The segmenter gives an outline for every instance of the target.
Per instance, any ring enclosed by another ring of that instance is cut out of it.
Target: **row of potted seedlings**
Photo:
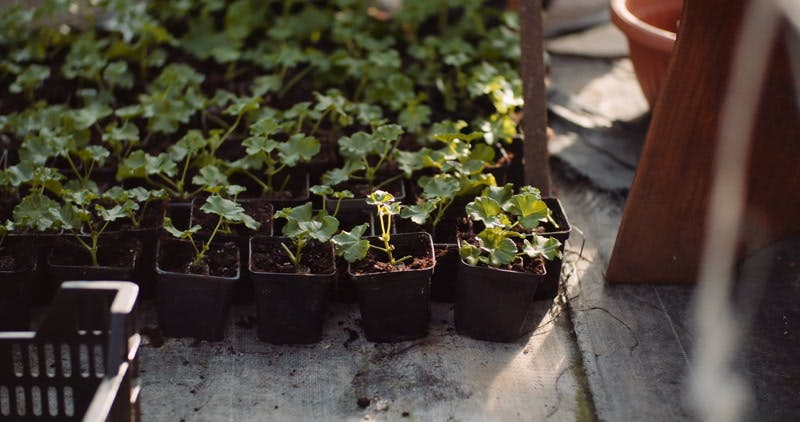
[[[194,180],[205,187],[206,196],[194,200],[187,228],[176,227],[171,216],[185,206],[166,207],[167,193],[162,189],[128,188],[115,186],[98,195],[93,189],[82,189],[71,181],[61,185],[61,174],[46,167],[33,168],[27,181],[27,194],[13,209],[13,220],[7,220],[3,231],[9,239],[2,255],[18,261],[17,267],[25,276],[15,275],[19,291],[29,295],[36,274],[46,266],[51,284],[40,290],[52,292],[58,282],[71,279],[135,279],[148,291],[155,267],[160,325],[167,335],[221,339],[234,285],[252,282],[257,289],[260,338],[277,343],[306,343],[318,340],[330,286],[336,279],[336,264],[330,246],[348,263],[348,274],[356,283],[367,338],[377,341],[390,341],[422,337],[427,331],[431,273],[441,275],[433,283],[446,293],[443,299],[469,297],[465,282],[452,288],[453,274],[444,264],[457,256],[447,244],[437,243],[436,253],[431,235],[443,236],[439,225],[448,219],[462,258],[458,273],[469,273],[460,266],[495,266],[532,272],[516,263],[540,257],[558,259],[560,243],[554,238],[546,242],[535,235],[540,221],[558,227],[544,201],[531,188],[514,195],[511,183],[499,188],[488,182],[482,194],[464,208],[476,225],[459,225],[449,214],[461,215],[457,206],[457,178],[448,172],[419,178],[421,193],[414,204],[402,205],[388,192],[377,190],[346,208],[341,205],[354,195],[322,184],[310,189],[321,197],[322,210],[314,211],[311,202],[279,210],[273,217],[282,223],[282,238],[272,236],[272,204],[266,200],[240,200],[244,187],[229,184],[223,174],[210,177],[211,171],[200,171]],[[477,338],[509,340],[526,332],[522,327],[512,328],[515,334],[496,337],[461,327],[470,315],[483,315],[456,307],[458,331]],[[7,248],[20,236],[46,253]],[[534,297],[519,294],[524,318]],[[487,226],[468,243],[465,238],[480,224]],[[22,165],[6,168],[6,175],[25,173]],[[349,228],[338,233],[343,211]],[[358,219],[370,215],[373,223],[355,224]],[[400,274],[415,274],[414,281],[404,281]],[[373,208],[373,213],[357,213],[358,208]],[[369,230],[380,231],[372,238],[364,237]],[[11,300],[20,307],[29,300]],[[55,238],[54,248],[42,247]],[[479,303],[487,303],[486,296],[479,294]],[[163,237],[161,226],[173,239]],[[438,257],[440,271],[433,272]],[[531,286],[534,293],[540,277]]]

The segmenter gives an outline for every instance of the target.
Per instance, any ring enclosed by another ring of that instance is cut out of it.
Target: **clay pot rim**
[[[627,6],[628,0],[611,0],[611,18],[615,25],[623,31],[628,38],[654,49],[668,53],[671,52],[676,39],[676,33],[652,25],[642,20],[633,13]]]

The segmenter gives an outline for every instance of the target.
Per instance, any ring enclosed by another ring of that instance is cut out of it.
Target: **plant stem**
[[[204,116],[218,125],[225,128],[226,129],[230,128],[230,124],[228,124],[225,120],[214,114],[206,111],[204,110],[203,112]]]
[[[297,259],[295,254],[284,244],[286,243],[281,242],[281,244],[280,244],[282,248],[287,254],[290,260],[295,267],[297,272],[298,262],[299,264],[299,259]]]
[[[312,70],[312,66],[308,66],[301,71],[296,73],[290,80],[286,82],[278,94],[278,97],[282,98],[287,92]]]
[[[262,196],[271,190],[269,186],[263,182],[255,175],[251,172],[247,170],[242,170],[242,173],[250,178],[259,185],[262,189]]]
[[[204,243],[203,241],[202,250],[198,251],[196,247],[195,249],[197,251],[196,256],[193,262],[193,265],[198,265],[205,256],[209,249],[214,238],[222,225],[224,218],[220,215],[218,221],[214,229],[211,234]]]
[[[341,203],[343,199],[342,197],[339,197],[337,200],[336,206],[332,215],[334,217],[336,217],[338,214],[340,207]]]

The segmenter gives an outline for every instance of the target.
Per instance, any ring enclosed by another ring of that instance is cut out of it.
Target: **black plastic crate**
[[[139,396],[137,351],[141,340],[136,332],[133,312],[139,288],[130,282],[79,281],[63,283],[38,332],[0,332],[0,421],[82,420],[87,421],[139,421]]]

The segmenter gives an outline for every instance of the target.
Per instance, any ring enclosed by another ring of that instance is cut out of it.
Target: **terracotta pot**
[[[629,45],[630,56],[638,81],[651,109],[655,106],[664,79],[672,49],[675,42],[678,25],[683,5],[683,0],[611,0],[611,16],[614,23],[627,37]]]

